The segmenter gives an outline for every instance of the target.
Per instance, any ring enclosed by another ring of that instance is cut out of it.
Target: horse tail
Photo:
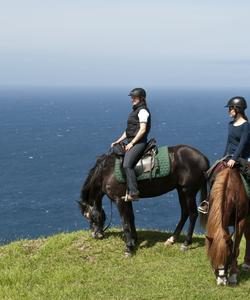
[[[207,237],[206,242],[207,254],[214,266],[217,265],[224,265],[226,259],[225,242],[225,236],[228,235],[225,230],[223,226],[223,210],[225,209],[226,193],[228,185],[232,184],[230,178],[230,168],[226,168],[219,173],[217,175],[210,193],[209,201],[210,205],[210,209],[207,222]]]

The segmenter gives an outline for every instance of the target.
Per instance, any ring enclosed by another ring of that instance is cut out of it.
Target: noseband
[[[84,212],[84,217],[85,217],[89,220],[91,221],[91,216],[92,218],[93,214],[94,207],[89,205],[87,207],[87,212]]]
[[[227,277],[227,273],[226,268],[222,267],[224,268],[219,268],[214,271],[215,275],[220,278],[224,278]]]

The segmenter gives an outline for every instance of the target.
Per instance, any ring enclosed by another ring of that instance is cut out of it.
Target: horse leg
[[[187,250],[189,245],[192,244],[192,238],[195,225],[196,221],[198,217],[198,214],[196,202],[196,191],[195,193],[190,191],[185,191],[185,195],[186,205],[188,209],[189,221],[188,233],[187,234],[184,242],[182,246],[181,245],[181,250],[183,251]]]
[[[228,283],[231,285],[236,285],[237,283],[237,275],[239,271],[238,268],[237,259],[239,255],[239,248],[242,237],[245,228],[246,223],[245,219],[242,219],[237,225],[237,230],[235,227],[236,234],[234,248],[233,257],[231,265],[230,274],[229,273]]]
[[[121,219],[123,228],[125,241],[126,245],[125,250],[125,256],[127,257],[131,256],[135,249],[136,244],[137,240],[137,235],[134,220],[134,216],[132,202],[118,201],[117,204]]]
[[[246,241],[246,246],[244,259],[244,263],[242,265],[242,270],[247,271],[249,271],[250,269],[250,221],[249,216],[246,222],[246,226],[245,229],[244,234]]]
[[[167,246],[169,245],[173,245],[179,236],[188,217],[188,208],[186,204],[186,202],[185,195],[181,189],[177,189],[179,198],[179,202],[181,207],[181,217],[179,223],[178,223],[174,232],[172,236],[169,238],[167,240],[164,244]]]

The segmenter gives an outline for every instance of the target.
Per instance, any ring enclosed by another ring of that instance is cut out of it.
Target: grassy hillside
[[[168,235],[167,233],[151,231],[138,231],[140,245],[136,254],[131,258],[125,259],[123,254],[124,244],[122,240],[120,230],[112,229],[106,233],[107,238],[101,241],[93,240],[89,231],[82,231],[73,233],[61,234],[44,239],[18,241],[8,245],[0,247],[0,299],[85,299],[203,299],[234,299],[238,297],[242,299],[249,299],[250,291],[250,273],[241,272],[239,278],[239,284],[236,288],[226,287],[217,287],[207,259],[205,255],[204,240],[203,236],[196,236],[191,251],[183,252],[179,251],[180,243],[166,249],[163,243]],[[242,262],[244,243],[241,247],[240,265]]]

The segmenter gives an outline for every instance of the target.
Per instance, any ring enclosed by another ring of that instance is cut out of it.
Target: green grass
[[[205,254],[204,241],[203,236],[195,236],[191,251],[180,252],[180,242],[170,247],[165,247],[164,242],[169,234],[156,231],[138,231],[139,242],[140,246],[134,256],[128,259],[124,258],[124,244],[120,230],[112,229],[106,233],[107,238],[103,240],[95,240],[91,238],[89,231],[83,231],[56,235],[45,239],[29,240],[23,240],[0,247],[0,299],[54,299],[162,299],[249,299],[250,289],[250,273],[240,272],[239,283],[236,288],[226,287],[217,287],[215,279]],[[244,242],[242,243],[239,262],[241,265],[244,249]]]

